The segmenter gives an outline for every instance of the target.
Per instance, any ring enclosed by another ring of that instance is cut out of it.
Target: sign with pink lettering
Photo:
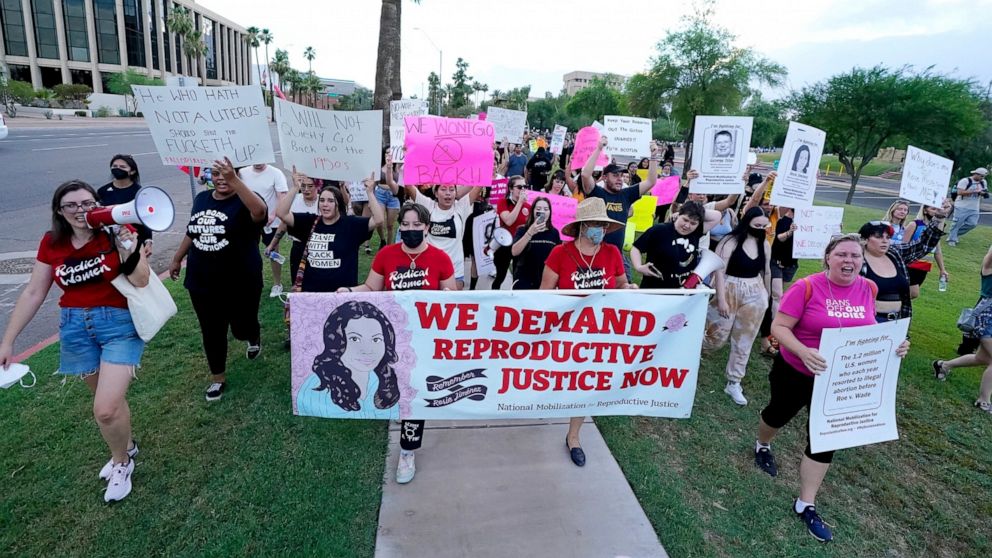
[[[660,179],[651,190],[651,195],[656,197],[658,206],[670,204],[675,200],[680,189],[681,184],[679,176],[675,175]]]
[[[574,220],[578,203],[576,199],[569,196],[564,196],[551,194],[539,191],[525,190],[527,198],[527,203],[533,207],[534,202],[537,198],[542,197],[547,198],[551,203],[551,225],[560,232],[563,226]],[[562,241],[567,241],[573,239],[561,233]]]
[[[404,119],[405,133],[405,144],[404,185],[441,184],[471,186],[488,186],[492,184],[494,163],[493,157],[494,131],[492,123],[480,120],[421,116],[409,116]]]
[[[571,161],[571,169],[581,169],[585,164],[598,145],[600,137],[600,132],[594,127],[588,126],[579,130],[575,139]],[[597,167],[601,167],[609,164],[609,158],[606,154],[602,153],[596,162]]]

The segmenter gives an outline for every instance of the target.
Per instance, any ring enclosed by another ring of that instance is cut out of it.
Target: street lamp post
[[[442,71],[443,65],[443,51],[435,44],[426,31],[418,27],[414,27],[413,29],[422,32],[427,39],[439,52],[438,92],[437,99],[437,115],[441,117],[441,110],[442,106],[441,99],[441,94],[443,90],[442,86],[443,82],[443,75]]]

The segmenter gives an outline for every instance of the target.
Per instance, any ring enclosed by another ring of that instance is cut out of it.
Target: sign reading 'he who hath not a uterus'
[[[326,111],[303,106],[276,98],[276,120],[284,166],[289,167],[295,166],[297,171],[315,178],[349,181],[358,181],[371,176],[379,178],[380,156],[382,145],[382,111]]]
[[[146,121],[159,154],[164,165],[211,166],[215,160],[229,158],[235,167],[253,164],[271,163],[275,160],[268,128],[266,111],[259,88],[247,86],[213,87],[132,86],[136,101]]]

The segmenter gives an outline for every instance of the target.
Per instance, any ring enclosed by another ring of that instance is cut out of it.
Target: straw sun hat
[[[624,227],[623,224],[610,218],[607,213],[605,202],[600,198],[587,198],[578,204],[575,219],[562,227],[561,231],[564,235],[572,237],[577,237],[580,224],[586,222],[598,222],[607,224],[606,234],[614,232]]]

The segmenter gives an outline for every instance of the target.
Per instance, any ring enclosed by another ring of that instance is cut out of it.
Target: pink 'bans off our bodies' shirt
[[[824,273],[818,273],[795,282],[783,296],[779,309],[780,312],[799,320],[793,328],[793,333],[803,345],[815,349],[819,348],[822,330],[828,328],[850,327],[876,324],[875,314],[874,291],[869,280],[859,276],[851,286],[841,286],[829,281]],[[798,356],[792,353],[782,346],[781,350],[784,360],[800,372],[809,376],[813,375]],[[811,292],[808,302],[806,300],[807,281],[809,281]],[[822,355],[828,359],[829,355]]]

